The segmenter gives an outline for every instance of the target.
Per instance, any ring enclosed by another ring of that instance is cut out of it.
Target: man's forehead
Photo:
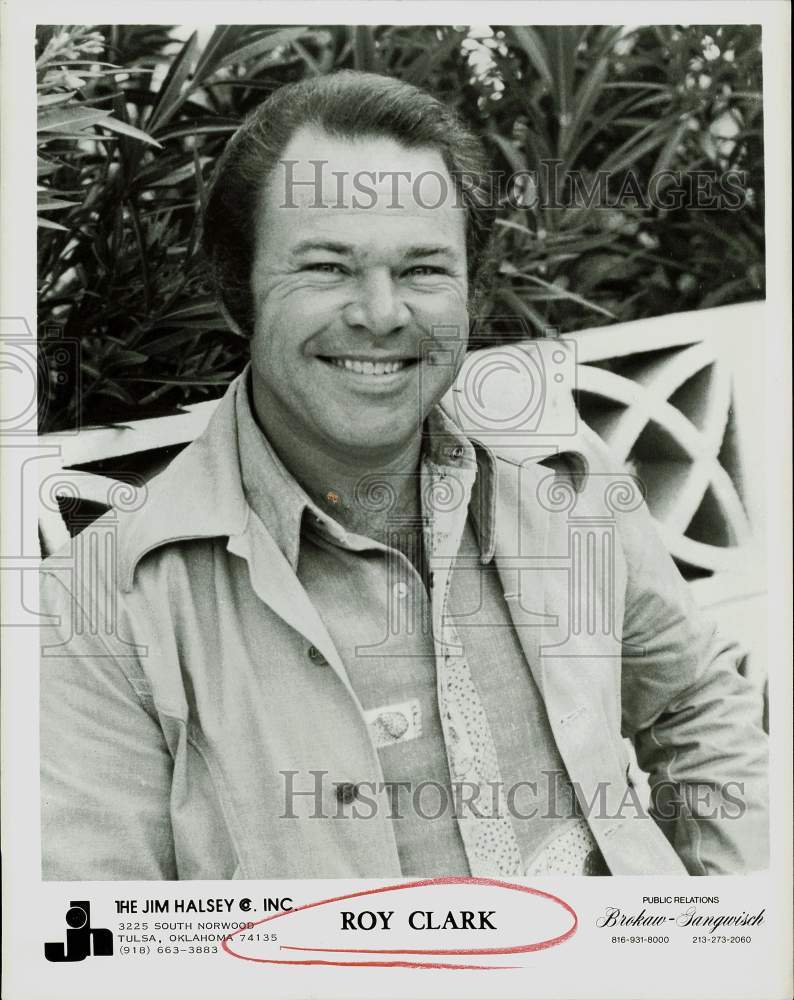
[[[366,135],[352,139],[337,137],[315,129],[303,128],[295,134],[274,167],[269,180],[267,198],[268,208],[321,209],[339,211],[351,210],[394,214],[398,212],[420,215],[457,209],[463,211],[458,191],[439,151],[430,147],[406,147],[391,137]]]

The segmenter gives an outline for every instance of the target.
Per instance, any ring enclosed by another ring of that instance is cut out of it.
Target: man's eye
[[[311,271],[316,273],[337,274],[344,272],[340,264],[333,262],[313,262],[303,266],[302,270],[307,271]]]
[[[418,265],[411,268],[407,271],[408,276],[415,277],[420,277],[441,275],[446,273],[446,270],[442,267],[427,265]]]

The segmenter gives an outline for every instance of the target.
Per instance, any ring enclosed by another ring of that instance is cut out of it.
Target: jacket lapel
[[[620,649],[610,634],[593,634],[589,628],[573,627],[572,605],[578,600],[572,591],[576,533],[580,533],[579,545],[590,527],[573,523],[568,513],[579,498],[558,480],[556,495],[547,488],[555,482],[553,471],[533,463],[520,466],[500,462],[496,507],[497,527],[495,557],[509,612],[531,671],[543,699],[554,738],[589,825],[612,874],[686,874],[684,866],[655,822],[648,816],[641,820],[626,804],[627,784],[619,727],[619,712],[613,722],[604,709]],[[603,595],[585,589],[586,605],[600,606]]]

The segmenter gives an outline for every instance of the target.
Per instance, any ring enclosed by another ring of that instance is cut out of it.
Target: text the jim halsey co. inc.
[[[221,897],[217,898],[191,899],[156,899],[152,898],[139,901],[134,899],[115,900],[116,912],[125,914],[180,913],[227,913],[237,910],[248,913],[284,911],[293,910],[293,901],[291,897],[266,897],[261,901],[255,901],[247,897],[238,899]]]

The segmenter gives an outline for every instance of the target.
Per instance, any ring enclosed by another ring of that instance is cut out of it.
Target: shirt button
[[[318,665],[327,665],[327,660],[315,645],[311,645],[308,650],[308,656],[311,661]]]
[[[409,590],[408,585],[404,582],[400,582],[394,585],[393,592],[396,598],[401,600],[405,599],[408,594]]]
[[[336,796],[339,802],[345,804],[351,804],[356,798],[358,793],[356,784],[348,782],[338,783],[336,787]]]

